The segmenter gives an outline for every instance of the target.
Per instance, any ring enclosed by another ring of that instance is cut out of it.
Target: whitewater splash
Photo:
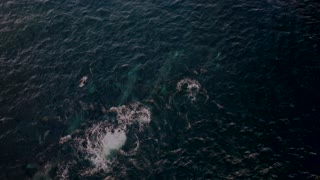
[[[87,82],[88,78],[88,76],[86,76],[82,77],[82,79],[80,81],[79,87],[83,87]]]
[[[119,150],[125,143],[127,138],[125,130],[118,128],[113,128],[109,123],[105,122],[101,122],[96,124],[86,130],[83,137],[79,137],[74,140],[77,146],[75,148],[83,154],[85,158],[91,162],[93,166],[93,169],[90,169],[89,174],[92,174],[101,170],[105,171],[109,168],[110,162],[108,157],[112,151]]]
[[[113,107],[108,111],[117,113],[117,119],[119,124],[124,125],[130,125],[135,122],[139,122],[139,126],[140,124],[141,126],[149,124],[151,120],[151,113],[149,109],[145,106],[143,104],[139,103],[135,102],[137,103],[133,103],[126,106],[125,105],[117,107]]]
[[[175,98],[179,97],[179,94],[185,94],[189,101],[190,100],[192,104],[197,101],[200,96],[200,100],[206,102],[209,100],[209,97],[207,92],[205,88],[202,87],[200,83],[197,80],[186,78],[177,82],[176,88],[176,92],[169,98],[169,103],[172,104],[172,101],[175,101]]]
[[[183,87],[186,86],[186,92],[188,93],[188,97],[191,98],[191,101],[195,101],[196,99],[196,97],[200,90],[201,86],[201,85],[198,81],[186,78],[187,79],[183,79],[178,82],[176,86],[176,89],[178,92],[183,90]]]
[[[83,176],[92,175],[102,171],[107,172],[111,164],[110,156],[112,156],[112,152],[118,151],[125,145],[127,138],[127,130],[130,125],[137,124],[139,125],[139,131],[143,131],[151,121],[151,112],[149,108],[139,102],[135,102],[127,105],[123,105],[118,107],[112,107],[107,111],[111,113],[116,113],[116,117],[117,123],[111,123],[110,119],[94,124],[90,127],[83,133],[79,136],[69,140],[69,136],[67,137],[62,137],[60,141],[61,144],[69,141],[65,140],[68,139],[76,150],[81,153],[83,157],[91,162],[92,167],[87,168],[81,173]],[[137,150],[138,146],[133,149]]]

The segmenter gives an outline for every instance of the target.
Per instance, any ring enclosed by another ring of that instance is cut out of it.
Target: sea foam
[[[196,97],[200,91],[201,87],[201,85],[198,81],[187,78],[185,79],[183,79],[178,82],[176,86],[176,90],[179,92],[183,90],[183,87],[187,86],[186,87],[186,92],[188,93],[188,97],[192,100],[190,101],[195,101],[196,99]]]
[[[81,153],[83,157],[91,162],[92,166],[84,170],[81,174],[85,176],[88,175],[92,175],[98,172],[107,172],[109,168],[112,163],[111,161],[112,151],[118,151],[125,145],[127,138],[127,128],[131,125],[135,123],[139,124],[139,132],[143,131],[151,121],[151,113],[150,109],[146,106],[139,102],[135,102],[129,104],[116,107],[111,107],[108,111],[116,114],[117,123],[111,123],[110,119],[93,124],[84,131],[84,133],[78,133],[82,134],[70,140],[76,150]],[[61,144],[66,143],[66,137],[62,137],[60,141]],[[138,150],[138,145],[134,149],[134,151]],[[135,143],[139,144],[139,142]]]

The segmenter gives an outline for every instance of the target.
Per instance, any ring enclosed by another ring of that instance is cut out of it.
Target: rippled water
[[[319,113],[320,107],[320,55],[319,51],[320,33],[320,3],[312,0],[300,1],[269,0],[231,1],[180,1],[74,0],[37,0],[31,1],[1,0],[0,8],[0,179],[202,179],[320,179]]]

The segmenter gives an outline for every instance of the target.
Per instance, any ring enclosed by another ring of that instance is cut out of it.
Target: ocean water
[[[150,0],[0,0],[0,179],[196,179],[320,179],[320,84],[320,3],[314,0],[296,1],[274,0],[251,0],[247,1],[215,0],[206,1],[178,0],[170,1]]]

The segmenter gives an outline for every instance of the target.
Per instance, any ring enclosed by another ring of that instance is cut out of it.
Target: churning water
[[[247,1],[215,0],[210,1],[178,0],[170,1],[149,0],[0,0],[0,179],[298,179],[320,179],[320,128],[319,124],[320,96],[320,44],[320,5],[318,1],[252,0]]]

